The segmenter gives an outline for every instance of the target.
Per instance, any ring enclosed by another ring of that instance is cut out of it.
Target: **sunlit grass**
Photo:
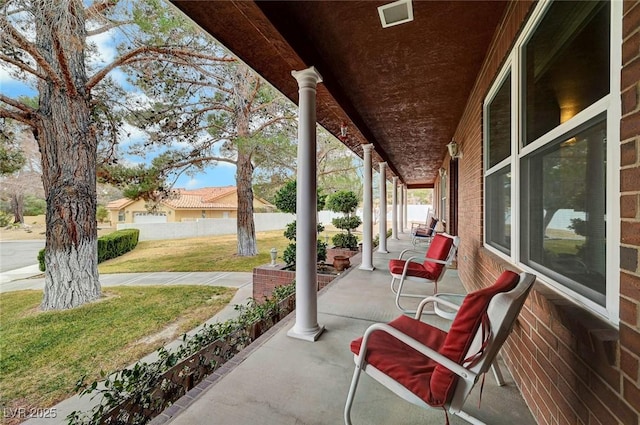
[[[236,235],[230,235],[172,240],[150,241],[141,241],[134,250],[120,257],[99,264],[99,273],[154,272],[191,272],[224,271],[251,272],[254,267],[270,263],[270,250],[275,247],[278,252],[278,262],[282,262],[282,255],[289,242],[283,235],[282,229],[277,231],[261,232],[257,233],[257,243],[259,255],[251,257],[241,257],[237,255],[237,246]],[[336,234],[335,230],[320,234],[319,239],[324,240],[325,233],[329,235]]]
[[[86,373],[89,381],[98,379],[101,370],[111,372],[129,365],[210,318],[230,302],[236,289],[208,286],[146,286],[142,287],[111,287],[104,290],[104,297],[99,301],[71,310],[56,312],[41,312],[38,307],[42,299],[42,291],[19,291],[0,294],[0,406],[11,408],[44,408],[72,395],[76,381]]]

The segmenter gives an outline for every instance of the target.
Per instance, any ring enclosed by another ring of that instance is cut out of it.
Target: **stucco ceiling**
[[[349,137],[346,143],[357,154],[362,155],[362,144],[373,143],[375,150],[374,160],[386,160],[392,172],[410,187],[432,187],[446,152],[446,144],[450,142],[497,26],[500,22],[507,3],[502,1],[413,1],[414,21],[383,29],[378,16],[377,7],[388,2],[370,1],[210,1],[171,0],[176,6],[288,97],[297,102],[298,86],[290,71],[315,66],[324,79],[318,88],[317,106],[318,122],[335,135],[339,134],[342,121],[348,124]]]

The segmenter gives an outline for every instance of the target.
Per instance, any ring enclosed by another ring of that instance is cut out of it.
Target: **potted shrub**
[[[331,253],[333,261],[339,257],[345,257],[348,262],[348,258],[356,253],[358,249],[358,238],[351,232],[361,225],[362,221],[355,213],[359,202],[354,192],[350,191],[340,191],[333,194],[327,199],[326,206],[329,210],[343,214],[344,216],[332,219],[332,224],[343,232],[337,234],[332,237],[334,248]],[[345,262],[342,258],[338,262]]]

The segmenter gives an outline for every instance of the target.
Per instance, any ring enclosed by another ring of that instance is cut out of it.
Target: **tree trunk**
[[[253,216],[253,200],[254,198],[252,188],[253,167],[249,155],[238,152],[236,179],[238,201],[237,220],[237,251],[239,256],[254,256],[258,254],[256,242],[255,227]]]
[[[62,79],[62,83],[46,79],[39,83],[40,102],[37,126],[34,132],[42,157],[43,182],[47,206],[46,222],[45,283],[42,310],[73,308],[101,297],[97,266],[96,179],[97,140],[91,124],[91,110],[90,95],[85,89],[87,79],[84,60],[84,53],[86,36],[82,1],[69,0],[61,2],[45,1],[36,15],[36,41],[39,51]]]
[[[14,224],[21,223],[19,224],[24,224],[24,197],[23,193],[13,193],[11,196],[11,205],[14,216]]]

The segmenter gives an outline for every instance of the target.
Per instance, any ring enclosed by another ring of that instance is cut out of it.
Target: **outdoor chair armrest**
[[[461,305],[447,301],[435,296],[430,296],[423,299],[420,303],[417,309],[416,314],[414,318],[418,321],[421,317],[423,311],[427,304],[431,302],[435,304],[439,304],[451,309],[457,312]]]
[[[425,253],[420,251],[412,249],[406,249],[402,251],[399,256],[398,259],[403,259],[404,254],[407,253],[414,253],[423,255]],[[416,256],[412,257],[415,258],[415,257]]]

